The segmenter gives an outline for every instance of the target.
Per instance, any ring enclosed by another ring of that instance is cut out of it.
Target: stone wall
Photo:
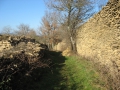
[[[2,51],[2,50],[11,48],[11,46],[10,42],[9,42],[5,40],[6,41],[0,41],[0,51]]]
[[[120,76],[120,42],[120,0],[111,0],[106,4],[108,5],[104,6],[100,12],[96,14],[84,24],[80,27],[78,31],[77,42],[77,48],[78,54],[82,56],[91,60],[93,60],[101,65],[105,65],[108,69],[109,73],[114,77],[114,76],[119,75]],[[116,90],[118,90],[117,88]],[[120,84],[120,81],[119,82]]]
[[[28,37],[22,36],[16,36],[4,35],[0,35],[0,52],[4,50],[10,50],[8,49],[12,48],[17,45],[21,42],[26,42],[24,43],[31,42],[35,43],[35,40]]]
[[[47,45],[43,44],[42,44],[35,42],[35,40],[28,37],[22,36],[12,36],[0,35],[0,90],[29,90],[27,84],[29,83],[27,82],[37,81],[41,80],[43,75],[49,70],[50,70],[50,66],[52,65],[52,61],[49,56],[48,53]],[[25,86],[27,87],[24,87]]]
[[[56,45],[55,45],[53,49],[56,51],[62,51],[66,50],[69,46],[67,45],[66,40],[64,40],[60,42]]]
[[[24,54],[33,58],[40,57],[42,58],[44,56],[44,52],[46,48],[47,50],[47,46],[42,44],[37,43],[34,41],[36,40],[28,37],[22,36],[12,36],[8,35],[10,36],[4,35],[0,35],[0,58],[14,58],[14,56],[16,56],[18,54],[24,53]]]

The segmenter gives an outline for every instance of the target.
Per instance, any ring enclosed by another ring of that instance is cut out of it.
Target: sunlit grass
[[[49,54],[53,62],[53,63],[50,68],[51,69],[46,70],[47,72],[43,75],[42,75],[40,80],[33,82],[32,83],[29,90],[107,90],[103,85],[105,84],[101,79],[98,72],[94,69],[91,63],[84,59],[73,56],[69,57],[66,57],[62,56],[60,52],[50,52],[50,54]]]
[[[65,63],[66,64],[63,68],[64,70],[60,72],[65,75],[66,75],[67,78],[66,83],[67,83],[66,85],[68,86],[68,90],[106,90],[102,87],[101,83],[103,83],[101,79],[101,82],[100,79],[99,75],[95,70],[90,63],[87,63],[89,62],[83,59],[79,59],[76,57],[67,57],[67,59]]]

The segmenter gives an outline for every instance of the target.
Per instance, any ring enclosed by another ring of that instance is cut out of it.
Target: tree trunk
[[[73,51],[75,54],[77,52],[76,45],[75,39],[74,41],[72,37],[70,39],[71,49],[70,47],[71,51]]]
[[[75,42],[74,45],[72,42],[72,50],[75,54],[77,51]]]

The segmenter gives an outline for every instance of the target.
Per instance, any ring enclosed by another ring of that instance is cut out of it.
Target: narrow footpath
[[[53,62],[53,63],[50,68],[49,72],[45,72],[47,73],[41,77],[43,78],[39,81],[34,83],[34,85],[35,89],[34,90],[103,90],[107,90],[105,86],[105,83],[101,80],[98,72],[93,68],[92,64],[88,63],[90,62],[85,60],[85,59],[74,57],[76,56],[66,57],[62,56],[61,53],[62,52],[58,52],[50,51],[49,57],[50,56]],[[32,90],[34,89],[32,87]]]

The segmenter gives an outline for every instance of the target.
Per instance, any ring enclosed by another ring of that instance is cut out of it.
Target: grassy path
[[[100,81],[99,75],[92,66],[91,64],[84,60],[79,58],[79,59],[75,57],[64,57],[59,53],[61,52],[51,52],[50,57],[51,57],[53,61],[53,65],[51,66],[51,70],[48,71],[46,75],[42,76],[42,80],[38,82],[36,82],[34,83],[34,87],[38,89],[33,89],[32,87],[32,90],[106,90],[108,89],[105,89],[104,84],[102,81],[101,79]]]

